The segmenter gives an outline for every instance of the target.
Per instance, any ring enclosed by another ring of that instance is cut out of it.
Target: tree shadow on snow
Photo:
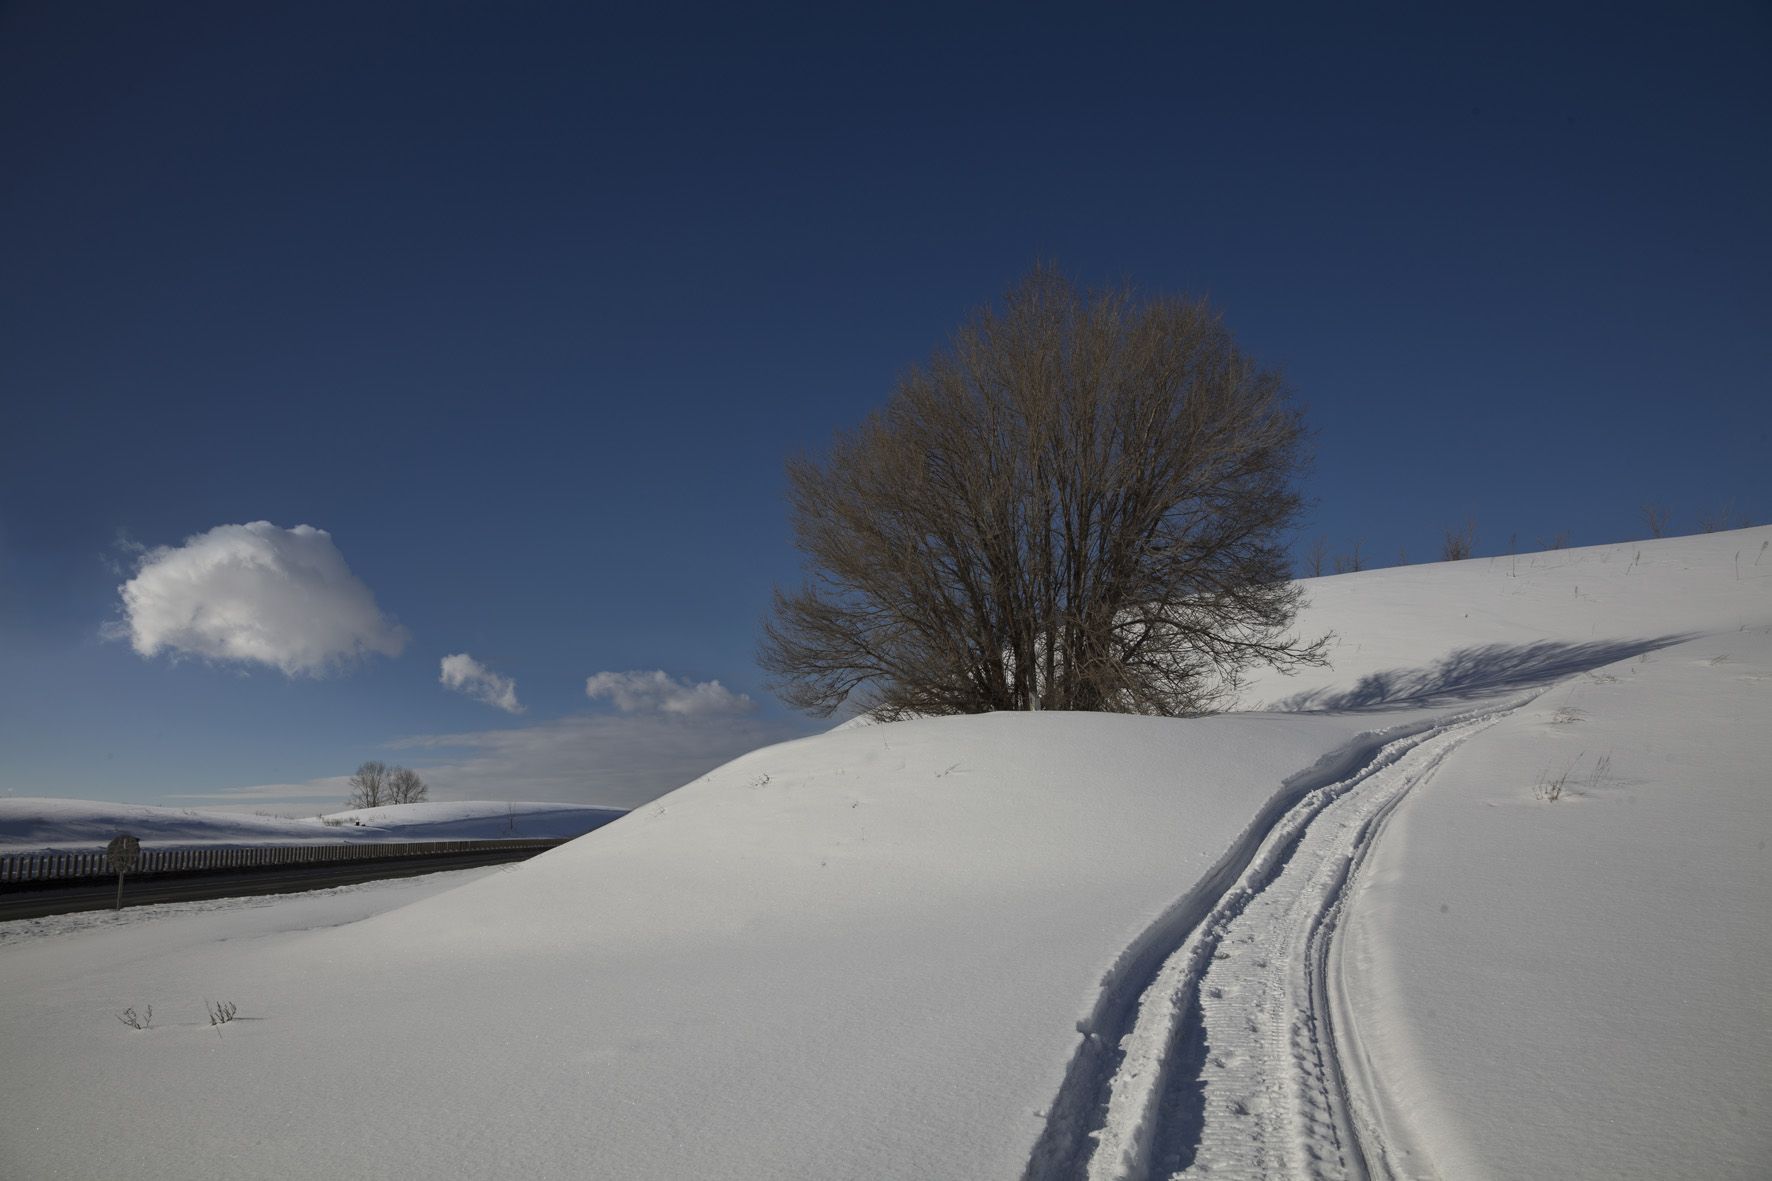
[[[1694,638],[1689,632],[1633,641],[1616,640],[1575,643],[1544,641],[1521,645],[1493,644],[1455,650],[1428,668],[1389,670],[1368,675],[1347,690],[1322,689],[1301,693],[1278,702],[1272,709],[1289,712],[1367,710],[1383,708],[1427,706],[1540,685],[1640,655]]]

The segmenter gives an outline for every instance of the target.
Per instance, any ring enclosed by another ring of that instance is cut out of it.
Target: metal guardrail
[[[360,860],[503,850],[544,850],[565,843],[564,839],[499,839],[409,842],[375,842],[281,846],[216,846],[142,850],[133,876],[285,866],[334,864]],[[51,883],[114,877],[104,848],[83,851],[41,852],[0,855],[0,886],[28,883]]]

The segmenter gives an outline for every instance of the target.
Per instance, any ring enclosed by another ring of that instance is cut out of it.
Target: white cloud
[[[755,709],[755,703],[746,695],[728,690],[717,680],[694,682],[672,678],[662,671],[601,672],[586,679],[586,695],[593,700],[606,698],[622,713],[660,713],[685,717],[731,716],[748,713]]]
[[[224,525],[186,539],[182,546],[149,549],[137,558],[134,577],[119,587],[124,618],[106,627],[107,637],[128,638],[137,653],[150,658],[162,652],[197,656],[216,661],[269,665],[290,676],[317,675],[370,653],[398,656],[408,638],[404,630],[381,614],[369,589],[350,571],[328,533],[304,524],[288,530],[262,521],[239,525]]]
[[[514,679],[495,673],[466,652],[445,656],[441,662],[440,684],[512,714],[524,713],[524,708],[517,700]]]

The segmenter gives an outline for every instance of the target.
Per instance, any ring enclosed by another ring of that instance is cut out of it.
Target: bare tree
[[[1465,560],[1473,556],[1476,534],[1476,521],[1471,517],[1460,530],[1447,529],[1444,534],[1442,560],[1447,561]]]
[[[1359,572],[1365,569],[1365,560],[1363,554],[1363,539],[1356,539],[1352,544],[1351,550],[1348,554],[1336,555],[1332,563],[1332,570],[1336,574]]]
[[[394,767],[388,777],[387,784],[389,797],[388,802],[394,804],[406,804],[420,802],[428,798],[428,786],[417,772],[405,767]]]
[[[1733,511],[1733,501],[1729,501],[1713,512],[1702,512],[1698,518],[1699,531],[1706,534],[1728,530],[1732,527],[1730,522]]]
[[[348,780],[350,791],[346,808],[353,809],[380,807],[391,802],[389,785],[390,769],[386,764],[378,761],[365,761]]]
[[[1196,712],[1236,687],[1240,670],[1258,662],[1285,669],[1322,661],[1324,642],[1302,643],[1288,633],[1301,599],[1280,541],[1303,509],[1292,484],[1302,467],[1305,430],[1279,376],[1244,356],[1206,303],[1161,298],[1140,304],[1126,288],[1083,293],[1051,269],[1040,268],[1010,291],[1001,309],[983,309],[923,366],[903,376],[886,406],[854,431],[839,434],[825,462],[800,457],[789,464],[791,522],[810,575],[799,589],[777,591],[759,656],[785,701],[824,716],[852,697],[880,717],[1035,709],[1101,710],[1163,714]]]
[[[1661,538],[1665,535],[1668,524],[1671,518],[1671,511],[1663,505],[1645,503],[1641,507],[1643,518],[1653,538]]]
[[[1326,538],[1318,535],[1307,552],[1306,560],[1311,576],[1315,577],[1320,576],[1324,573],[1324,565],[1328,555],[1328,544]]]

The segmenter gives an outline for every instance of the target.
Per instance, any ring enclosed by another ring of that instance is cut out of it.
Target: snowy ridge
[[[1367,710],[1446,699],[1464,693],[1525,688],[1707,634],[1722,634],[1765,623],[1772,610],[1772,525],[1728,532],[1389,568],[1300,580],[1309,601],[1296,623],[1302,637],[1334,632],[1327,666],[1300,670],[1290,676],[1257,669],[1241,694],[1242,708],[1286,710]]]
[[[436,801],[345,811],[321,817],[288,818],[214,809],[172,808],[94,801],[23,797],[0,799],[0,852],[69,851],[101,846],[121,832],[133,833],[148,847],[161,849],[256,845],[325,844],[504,838],[572,839],[624,815],[623,810],[572,804],[494,801]]]

